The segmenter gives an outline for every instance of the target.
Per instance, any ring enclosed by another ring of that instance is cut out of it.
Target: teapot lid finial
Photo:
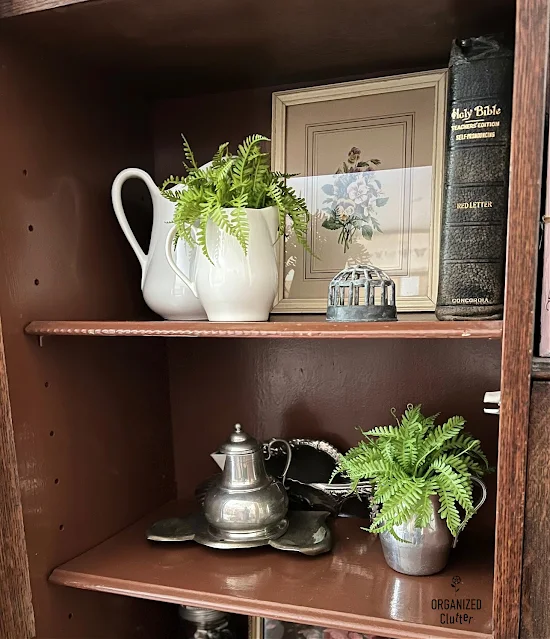
[[[234,430],[227,441],[223,445],[220,450],[220,453],[229,454],[242,454],[254,452],[260,449],[260,445],[257,440],[242,430],[242,425],[237,423],[234,427]]]

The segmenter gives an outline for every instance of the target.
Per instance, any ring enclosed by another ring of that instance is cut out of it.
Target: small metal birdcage
[[[397,321],[395,299],[395,283],[385,272],[372,265],[367,265],[354,265],[343,270],[334,277],[329,286],[327,313],[327,320],[332,321],[343,321],[347,322],[362,321]]]

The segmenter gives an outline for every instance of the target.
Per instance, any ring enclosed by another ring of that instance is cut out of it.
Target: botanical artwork
[[[264,635],[265,639],[385,639],[378,636],[341,630],[327,629],[299,624],[286,622],[270,619],[265,619],[265,630]]]
[[[342,245],[345,254],[348,250],[358,230],[365,240],[372,240],[374,234],[384,232],[378,218],[379,209],[387,204],[389,198],[384,195],[381,182],[377,177],[374,167],[381,164],[380,159],[361,160],[361,150],[355,146],[350,149],[346,161],[336,170],[332,184],[324,184],[321,189],[328,197],[323,201],[324,207],[323,212],[326,216],[322,223],[323,227],[329,230],[338,231],[338,243]]]
[[[310,214],[307,239],[311,252],[304,250],[289,225],[280,246],[280,277],[275,312],[327,312],[327,289],[332,279],[344,268],[370,263],[383,270],[395,283],[397,311],[434,311],[437,290],[445,114],[446,76],[444,72],[431,72],[355,83],[280,92],[274,95],[273,157],[275,171],[295,175],[288,183],[306,203]]]

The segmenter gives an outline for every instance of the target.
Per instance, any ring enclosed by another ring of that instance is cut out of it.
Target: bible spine
[[[502,317],[504,300],[504,279],[508,189],[513,53],[492,37],[480,37],[457,41],[453,45],[449,66],[449,88],[446,159],[438,297],[435,314],[439,320],[498,319]]]

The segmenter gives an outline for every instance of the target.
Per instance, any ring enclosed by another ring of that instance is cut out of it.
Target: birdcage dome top
[[[345,285],[346,281],[355,285],[364,285],[364,282],[369,281],[378,282],[392,282],[391,278],[382,270],[370,264],[365,265],[352,265],[342,270],[333,278],[332,283],[337,282],[341,285]]]
[[[395,301],[395,283],[383,270],[371,264],[349,266],[341,271],[334,277],[329,286],[327,313],[327,319],[334,321],[393,321],[397,319]]]

